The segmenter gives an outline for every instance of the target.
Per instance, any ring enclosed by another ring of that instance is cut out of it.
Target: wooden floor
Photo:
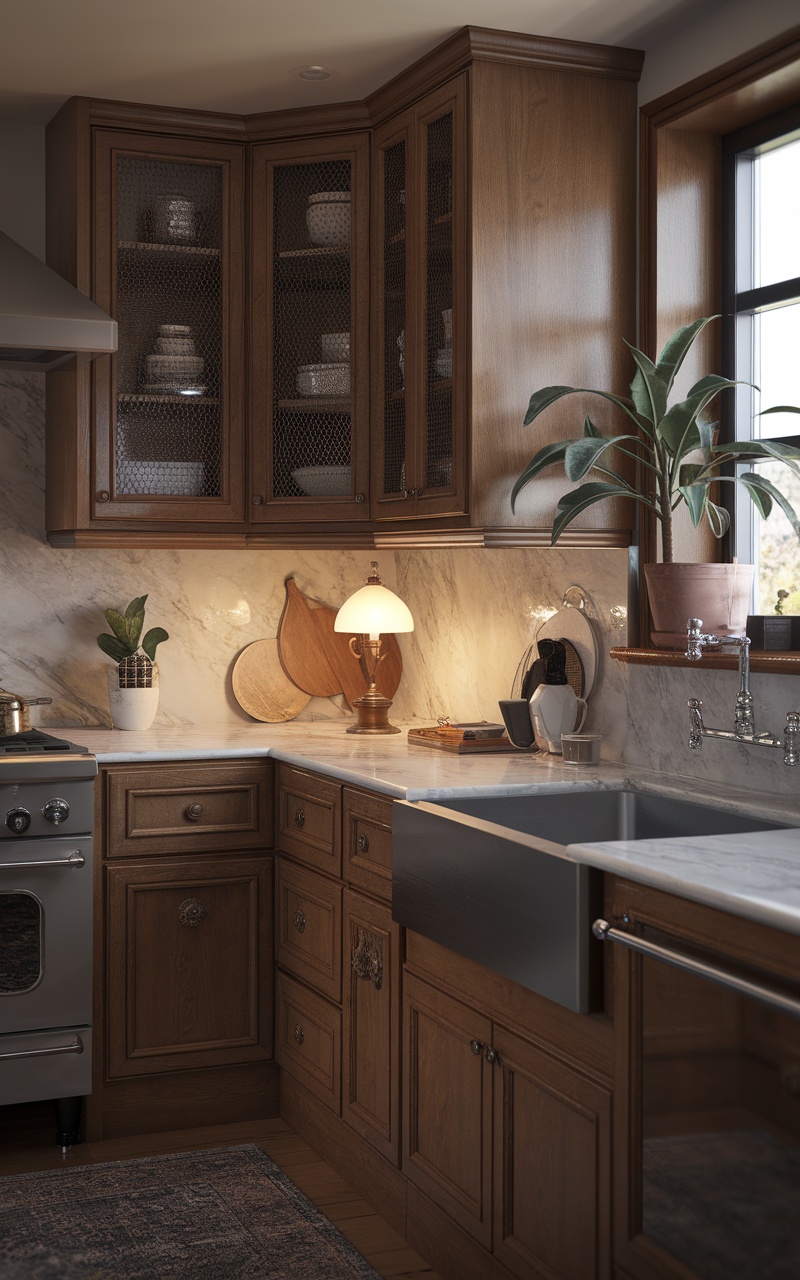
[[[374,1211],[346,1182],[280,1119],[251,1122],[77,1145],[62,1156],[54,1141],[53,1107],[33,1104],[29,1107],[0,1108],[0,1176],[41,1170],[246,1143],[258,1144],[305,1194],[386,1280],[440,1280],[438,1275],[379,1214]]]

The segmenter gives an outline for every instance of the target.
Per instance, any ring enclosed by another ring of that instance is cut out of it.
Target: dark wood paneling
[[[107,792],[107,829],[106,858],[135,857],[147,854],[214,852],[273,847],[273,762],[228,762],[208,764],[182,763],[157,766],[110,768],[104,775]]]
[[[276,838],[280,849],[306,864],[336,877],[341,876],[341,786],[316,775],[289,765],[280,765],[278,772],[277,823]]]
[[[97,1121],[87,1136],[89,1141],[180,1130],[208,1124],[220,1125],[250,1120],[255,1121],[279,1115],[280,1069],[275,1061],[262,1061],[240,1065],[178,1071],[151,1077],[132,1078],[122,1081],[105,1082],[102,1093],[102,1113],[96,1108]]]
[[[341,1115],[341,1012],[337,1007],[279,971],[276,980],[276,1024],[275,1029],[276,1057],[283,1071],[299,1081],[337,1115]]]
[[[342,972],[342,887],[315,872],[292,865],[287,859],[279,859],[276,892],[276,952],[278,963],[298,978],[310,984],[322,994],[335,1001],[341,1000]]]
[[[392,800],[348,788],[343,790],[343,876],[351,885],[387,902],[391,902],[392,886]]]

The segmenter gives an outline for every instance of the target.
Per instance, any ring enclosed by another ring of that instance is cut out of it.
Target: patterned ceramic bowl
[[[315,247],[344,247],[350,244],[351,224],[351,211],[350,192],[324,192],[310,196],[306,217],[307,227],[311,245]]]
[[[291,472],[292,477],[302,492],[308,496],[346,496],[350,493],[351,483],[351,466],[319,466],[299,468]]]

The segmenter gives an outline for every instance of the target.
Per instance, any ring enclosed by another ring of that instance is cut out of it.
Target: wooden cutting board
[[[278,630],[278,653],[283,670],[293,683],[312,696],[325,697],[343,692],[350,704],[365,693],[368,686],[363,666],[353,655],[349,646],[350,636],[333,630],[337,610],[306,597],[299,589],[293,577],[286,580],[286,599]],[[384,637],[384,658],[379,667],[378,682],[381,692],[390,699],[397,690],[402,673],[402,659],[395,636]]]
[[[310,695],[296,687],[287,677],[279,659],[277,639],[258,640],[246,647],[237,659],[232,672],[233,693],[238,703],[247,714],[260,721],[274,723],[291,720],[310,703]]]

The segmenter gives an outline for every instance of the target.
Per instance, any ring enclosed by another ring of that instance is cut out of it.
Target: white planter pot
[[[115,666],[108,668],[108,699],[113,728],[121,730],[144,730],[150,727],[155,717],[159,699],[158,669],[156,665],[153,669],[153,687],[143,688],[119,688],[119,669]]]

